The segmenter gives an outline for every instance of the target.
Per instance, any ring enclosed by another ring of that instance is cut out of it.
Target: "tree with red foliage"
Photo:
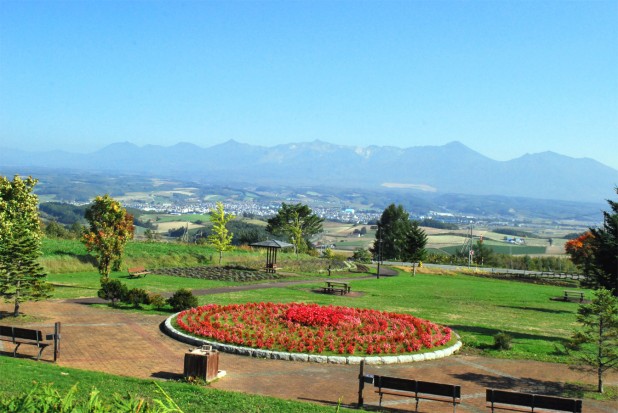
[[[587,232],[565,244],[565,251],[571,255],[572,261],[583,269],[589,285],[597,289],[602,287],[612,291],[614,296],[618,296],[618,202],[607,200],[612,210],[603,212],[604,220],[603,225],[598,228],[592,228]],[[618,195],[618,187],[616,191]]]

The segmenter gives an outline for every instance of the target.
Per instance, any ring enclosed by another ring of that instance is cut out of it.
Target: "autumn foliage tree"
[[[85,217],[89,223],[89,227],[83,236],[82,241],[86,246],[87,250],[97,257],[99,272],[104,279],[108,278],[109,274],[112,270],[116,271],[120,269],[125,246],[128,240],[133,238],[134,229],[133,220],[133,216],[124,209],[119,202],[107,195],[96,197],[92,204],[86,209]]]
[[[605,288],[611,291],[614,296],[618,296],[618,202],[607,200],[612,210],[603,212],[604,221],[602,227],[592,228],[587,232],[576,238],[569,241],[565,244],[565,250],[570,255],[573,262],[583,270],[588,285],[597,288]],[[618,195],[618,187],[615,191]]]

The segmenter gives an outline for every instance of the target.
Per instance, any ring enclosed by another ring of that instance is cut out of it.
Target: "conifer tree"
[[[7,302],[11,302],[15,305],[13,313],[16,317],[19,313],[20,304],[26,301],[35,301],[49,297],[51,287],[46,282],[46,275],[42,267],[37,260],[40,255],[40,247],[41,231],[38,210],[38,197],[32,192],[38,180],[29,177],[24,180],[16,175],[11,182],[5,177],[0,177],[0,296]]]
[[[571,347],[579,350],[575,355],[577,362],[595,371],[597,375],[598,392],[603,393],[603,374],[609,370],[618,368],[618,298],[614,297],[609,290],[602,288],[594,292],[594,297],[590,304],[582,304],[578,310],[577,321],[581,324],[581,328],[574,333],[570,343]]]

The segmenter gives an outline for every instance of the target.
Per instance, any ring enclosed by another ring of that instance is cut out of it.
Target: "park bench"
[[[379,389],[375,391],[380,395],[379,404],[381,408],[382,399],[384,395],[391,395],[405,397],[410,397],[416,400],[416,410],[417,412],[420,399],[441,402],[453,403],[453,412],[455,412],[457,405],[461,403],[461,386],[430,382],[385,376],[373,376],[373,377],[373,386]]]
[[[342,295],[349,293],[351,290],[351,288],[348,283],[343,282],[339,282],[327,281],[326,286],[322,287],[323,291],[327,293],[333,294],[338,293]]]
[[[128,273],[130,278],[139,278],[142,276],[146,277],[145,276],[150,273],[145,267],[133,267],[135,268],[130,268],[128,269]]]
[[[10,326],[0,326],[0,340],[10,342],[16,345],[13,352],[13,356],[16,357],[17,351],[21,344],[32,345],[36,346],[39,350],[37,357],[37,360],[39,360],[42,352],[50,343],[43,342],[44,338],[42,332],[38,330],[29,329]]]
[[[563,296],[564,301],[571,301],[570,298],[578,298],[579,302],[583,302],[584,298],[584,292],[580,291],[574,291],[564,290],[564,298]]]
[[[552,396],[523,393],[491,389],[486,389],[486,398],[487,408],[491,408],[492,413],[495,409],[504,410],[519,411],[538,412],[538,409],[544,409],[577,413],[582,413],[582,400],[576,399],[571,399]],[[513,407],[514,406],[525,407],[525,409]]]

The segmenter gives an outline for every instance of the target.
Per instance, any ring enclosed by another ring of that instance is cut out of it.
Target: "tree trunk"
[[[220,250],[219,253],[219,265],[221,265],[222,259],[222,250]]]
[[[604,392],[603,385],[603,381],[602,374],[603,372],[601,367],[599,366],[597,371],[598,379],[598,391],[599,393],[603,393]]]
[[[18,281],[16,291],[14,303],[14,317],[18,317],[19,314],[20,300],[19,294],[21,281]]]

